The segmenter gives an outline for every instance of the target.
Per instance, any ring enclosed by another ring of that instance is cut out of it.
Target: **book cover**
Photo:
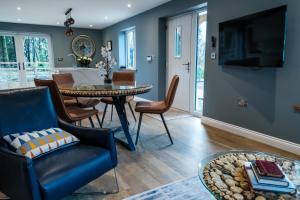
[[[290,181],[289,180],[289,185],[286,187],[284,187],[280,186],[280,187],[272,185],[262,184],[258,183],[253,171],[252,172],[251,162],[245,162],[244,168],[248,176],[249,181],[253,189],[256,190],[266,191],[282,193],[293,193],[295,192],[295,188],[294,184]]]
[[[255,166],[256,166],[258,171],[261,176],[266,176],[279,178],[283,178],[284,176],[284,175],[276,163],[274,162],[262,160],[256,160],[255,162]]]
[[[270,178],[265,176],[261,176],[258,172],[257,169],[253,163],[251,163],[252,171],[253,171],[258,183],[262,184],[273,185],[287,187],[289,185],[289,181],[286,177],[282,178]]]

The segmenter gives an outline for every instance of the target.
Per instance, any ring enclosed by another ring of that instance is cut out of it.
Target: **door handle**
[[[186,70],[189,72],[190,70],[190,62],[187,63],[182,65],[187,66]]]
[[[19,62],[18,61],[18,66],[19,72],[21,69],[21,67]]]
[[[23,61],[22,66],[23,66],[23,70],[25,70],[25,66]]]

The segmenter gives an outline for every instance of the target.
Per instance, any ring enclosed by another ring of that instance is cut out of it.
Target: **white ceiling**
[[[160,5],[171,0],[0,0],[0,21],[4,22],[8,22],[32,24],[62,26],[65,19],[65,11],[69,8],[73,8],[72,16],[75,20],[75,24],[74,27],[86,28],[101,29],[133,16]],[[132,4],[130,9],[127,4]],[[18,11],[17,6],[22,9]]]

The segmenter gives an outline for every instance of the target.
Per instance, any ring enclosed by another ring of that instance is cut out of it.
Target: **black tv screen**
[[[228,21],[219,24],[219,65],[226,66],[224,65],[235,66],[258,67],[282,67],[284,62],[285,34],[286,14],[287,6],[280,6],[282,7],[275,8],[254,14]]]

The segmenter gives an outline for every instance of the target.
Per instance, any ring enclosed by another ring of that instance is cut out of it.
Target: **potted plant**
[[[77,61],[81,67],[89,67],[89,65],[92,60],[93,59],[85,56],[81,56],[77,58]]]
[[[96,66],[98,68],[106,70],[105,71],[104,77],[105,76],[104,82],[106,83],[110,83],[113,81],[110,78],[110,74],[113,68],[113,66],[117,65],[116,59],[113,57],[111,52],[107,47],[103,46],[102,48],[101,46],[101,54],[103,58],[103,60],[97,63]]]

